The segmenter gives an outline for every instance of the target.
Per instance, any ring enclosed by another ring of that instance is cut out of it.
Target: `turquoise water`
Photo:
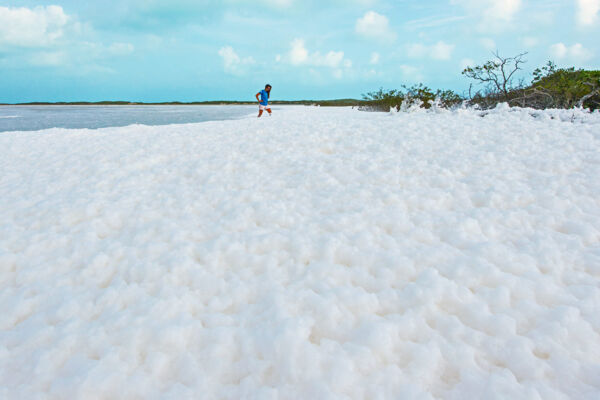
[[[208,121],[237,119],[255,113],[257,107],[251,106],[0,106],[0,132],[13,131],[28,131],[57,128],[80,129],[84,128],[93,129],[125,126],[134,124],[151,125],[162,125],[192,123]]]

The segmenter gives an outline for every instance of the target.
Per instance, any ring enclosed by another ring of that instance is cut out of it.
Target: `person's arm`
[[[256,94],[256,98],[259,103],[260,103],[261,99],[260,101],[259,97],[261,93],[260,92]]]

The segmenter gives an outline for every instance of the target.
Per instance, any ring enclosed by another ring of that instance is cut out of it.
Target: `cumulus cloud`
[[[373,38],[383,40],[391,40],[395,39],[395,33],[393,33],[389,26],[389,21],[387,17],[376,12],[372,11],[368,11],[365,15],[356,21],[355,30],[357,34],[369,38]]]
[[[278,7],[288,7],[292,5],[293,4],[293,0],[262,0],[268,5]]]
[[[52,44],[58,39],[63,36],[64,30],[69,21],[69,17],[60,6],[50,5],[52,6],[39,6],[31,9],[24,7],[0,7],[0,46],[33,47],[44,47]]]
[[[414,43],[407,46],[407,53],[408,57],[413,58],[421,58],[426,56],[428,51],[428,47],[424,45],[419,43]]]
[[[490,38],[481,38],[480,41],[481,45],[487,50],[492,51],[496,50],[497,48],[496,42],[492,39]]]
[[[485,10],[484,15],[487,18],[502,19],[500,20],[508,21],[512,20],[514,16],[520,9],[522,5],[522,0],[488,0],[483,2],[488,4],[488,6]]]
[[[431,58],[439,60],[446,60],[450,59],[453,51],[455,47],[453,44],[447,44],[443,41],[439,41],[434,45],[432,46],[430,54]]]
[[[446,60],[450,59],[453,51],[456,45],[446,43],[442,41],[440,41],[435,44],[431,45],[426,45],[418,43],[408,45],[407,50],[407,55],[411,58],[430,58],[436,60]]]
[[[226,46],[221,48],[218,52],[219,56],[222,58],[225,72],[234,75],[243,75],[246,71],[246,67],[255,63],[254,59],[251,57],[241,58],[235,51],[231,46]]]
[[[558,59],[568,59],[578,61],[583,61],[588,59],[592,57],[592,52],[584,47],[580,43],[576,43],[571,46],[568,46],[561,42],[555,44],[550,47],[550,51],[552,55]]]
[[[503,28],[508,23],[512,22],[515,17],[522,7],[522,0],[451,0],[451,4],[462,6],[468,14],[470,14],[480,21],[479,26],[480,30],[485,31],[498,30]]]
[[[300,39],[296,39],[292,41],[290,50],[287,56],[287,59],[291,64],[296,66],[303,65],[318,67],[341,68],[339,67],[349,68],[352,66],[352,62],[344,57],[344,51],[330,51],[325,54],[321,54],[320,52],[315,52],[311,53],[306,49],[304,40]]]
[[[528,48],[532,48],[538,45],[539,41],[538,39],[539,38],[527,36],[529,37],[524,37],[522,40],[523,45]]]
[[[400,65],[399,67],[401,75],[402,75],[403,79],[404,79],[410,82],[417,82],[422,81],[424,80],[424,76],[421,71],[423,70],[411,65]]]
[[[379,63],[380,59],[380,54],[376,52],[371,53],[370,64],[374,65]]]
[[[340,51],[336,52],[337,51],[331,51],[326,54],[322,56],[319,53],[315,53],[312,58],[313,58],[313,64],[316,66],[324,66],[332,68],[337,68],[340,64],[344,63],[344,67],[348,65],[347,60],[344,60],[344,52]]]
[[[598,19],[598,15],[600,11],[600,0],[577,0],[577,18],[579,25],[586,26],[592,25],[596,23]]]
[[[135,48],[132,44],[128,43],[121,43],[117,42],[112,44],[108,47],[108,52],[112,55],[114,55],[121,56],[130,54],[134,52]]]
[[[467,58],[463,58],[460,63],[460,67],[461,71],[467,68],[467,67],[471,67],[475,65],[475,61],[473,59]]]
[[[43,51],[38,53],[32,54],[29,59],[30,64],[35,66],[48,67],[54,67],[61,66],[65,64],[67,58],[65,53],[61,51],[47,52]]]
[[[113,58],[126,56],[134,52],[135,48],[132,44],[117,42],[107,45],[100,43],[82,41],[74,43],[67,47],[61,48],[54,48],[47,50],[32,50],[28,56],[23,60],[34,66],[43,67],[76,67],[81,73],[81,70],[87,70],[93,72],[114,72],[109,68],[96,64]]]
[[[117,42],[110,44],[104,44],[93,40],[93,31],[90,25],[81,23],[72,16],[67,15],[61,6],[50,5],[30,8],[24,7],[0,7],[0,49],[6,54],[5,61],[8,65],[22,67],[28,66],[41,67],[55,67],[72,68],[78,74],[83,71],[104,72],[109,69],[96,64],[110,58],[128,55],[134,51],[134,46],[129,43]]]
[[[308,51],[305,47],[304,41],[301,39],[296,39],[292,43],[289,55],[290,62],[294,65],[299,65],[305,63],[308,59]]]

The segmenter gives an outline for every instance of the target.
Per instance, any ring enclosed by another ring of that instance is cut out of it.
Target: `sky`
[[[600,0],[251,0],[97,0],[0,1],[0,102],[9,103],[37,101],[94,101],[109,100],[154,101],[252,100],[255,93],[269,83],[273,86],[272,99],[313,99],[360,98],[361,94],[383,88],[390,89],[421,82],[433,88],[451,89],[464,94],[470,82],[460,73],[466,66],[480,64],[489,59],[497,49],[505,57],[528,51],[522,78],[530,80],[532,70],[552,59],[557,65],[600,69]]]

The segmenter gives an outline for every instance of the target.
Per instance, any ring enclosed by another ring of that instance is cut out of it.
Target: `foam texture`
[[[497,109],[486,113],[470,110],[394,113],[367,113],[345,108],[281,107],[269,118],[154,127],[134,126],[96,130],[53,130],[0,134],[0,398],[171,399],[372,399],[395,398],[426,399],[596,399],[600,397],[600,114],[580,111]]]

